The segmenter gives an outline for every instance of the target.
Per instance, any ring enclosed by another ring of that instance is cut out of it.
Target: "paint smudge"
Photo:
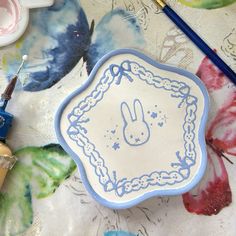
[[[104,235],[105,236],[135,236],[135,234],[123,231],[107,231],[109,232],[105,232]]]
[[[9,174],[4,184],[3,191],[0,195],[0,226],[2,235],[13,235],[22,233],[33,223],[33,218],[32,197],[40,198],[44,198],[54,193],[59,186],[76,168],[76,164],[71,160],[60,146],[56,144],[52,144],[42,147],[27,147],[17,151],[15,155],[19,157],[19,160],[12,171]]]
[[[185,5],[190,7],[197,8],[211,9],[220,8],[231,4],[235,2],[236,0],[179,0],[181,3]]]
[[[20,19],[21,8],[19,2],[14,0],[5,0],[0,2],[0,36],[4,36],[2,35],[13,33],[16,29],[18,23]]]
[[[130,48],[143,49],[145,45],[144,39],[142,35],[141,29],[137,20],[133,15],[122,9],[115,9],[103,17],[95,29],[90,48],[89,48],[87,56],[88,61],[87,64],[87,69],[90,74],[92,69],[98,60],[107,53],[113,50],[121,48]],[[125,37],[123,36],[125,31]]]
[[[221,89],[221,88],[230,81],[228,79],[207,57],[206,56],[202,61],[200,65],[196,74],[204,83],[209,91],[212,91]]]

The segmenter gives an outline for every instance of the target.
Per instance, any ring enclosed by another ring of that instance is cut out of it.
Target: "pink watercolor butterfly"
[[[228,174],[222,158],[226,159],[232,163],[227,156],[236,156],[236,92],[235,87],[231,86],[232,89],[227,90],[228,97],[216,114],[216,116],[210,124],[206,134],[206,138],[208,158],[208,166],[204,177],[200,184],[191,191],[183,195],[183,201],[186,209],[190,212],[198,214],[209,215],[217,214],[225,207],[229,205],[232,201],[232,195],[229,183]],[[205,84],[211,94],[224,87],[225,85],[229,83],[228,79],[212,64],[208,58],[204,58],[198,70],[197,74]]]
[[[228,83],[229,81],[224,75],[209,59],[210,58],[205,57],[202,61],[200,66],[196,74],[204,83],[209,91],[210,92],[215,91],[213,90],[221,89],[224,85]]]

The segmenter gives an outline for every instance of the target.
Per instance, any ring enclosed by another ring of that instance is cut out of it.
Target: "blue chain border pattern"
[[[105,192],[115,191],[117,195],[121,197],[124,195],[141,189],[145,189],[149,186],[158,186],[173,185],[177,183],[180,183],[189,177],[190,173],[190,168],[195,165],[196,161],[195,138],[195,124],[198,98],[190,94],[191,89],[186,83],[173,80],[156,75],[146,69],[138,63],[134,61],[125,60],[120,65],[112,64],[105,71],[99,82],[91,94],[81,101],[77,106],[73,108],[72,112],[68,114],[68,118],[70,125],[67,130],[67,133],[70,139],[74,141],[80,147],[94,169],[95,173],[98,177],[99,183],[102,185]],[[177,162],[171,164],[174,170],[169,172],[163,171],[155,171],[149,174],[145,174],[139,177],[128,180],[126,177],[118,181],[114,170],[111,177],[103,159],[93,143],[86,137],[86,130],[82,125],[88,121],[85,114],[97,105],[96,104],[102,100],[105,93],[111,86],[118,85],[125,79],[131,82],[133,81],[132,75],[143,81],[148,85],[153,86],[158,89],[163,89],[169,92],[171,97],[179,99],[180,101],[178,105],[179,108],[185,104],[186,106],[186,114],[184,119],[183,130],[184,147],[185,153],[181,156],[179,151],[176,152]]]

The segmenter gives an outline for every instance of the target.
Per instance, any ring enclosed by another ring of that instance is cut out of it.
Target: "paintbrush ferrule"
[[[162,10],[166,5],[166,3],[162,0],[155,0],[155,1]]]
[[[16,85],[17,79],[18,78],[17,75],[15,75],[6,88],[4,92],[1,96],[2,99],[9,101],[11,98],[11,97]]]

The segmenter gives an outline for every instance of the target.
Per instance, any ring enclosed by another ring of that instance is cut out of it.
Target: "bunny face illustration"
[[[144,144],[149,140],[150,136],[150,130],[148,125],[146,121],[145,120],[143,109],[141,102],[137,99],[135,99],[133,105],[134,116],[132,115],[131,110],[126,102],[122,102],[121,107],[121,114],[124,122],[123,131],[124,141],[125,139],[126,143],[132,146],[139,146]]]

